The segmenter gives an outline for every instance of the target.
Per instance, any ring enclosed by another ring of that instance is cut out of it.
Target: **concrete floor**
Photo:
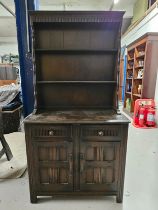
[[[11,180],[5,180],[0,183],[0,210],[64,210],[71,210],[69,209],[78,210],[97,210],[158,210],[158,129],[145,130],[141,129],[137,129],[130,125],[129,132],[128,145],[126,167],[125,185],[124,192],[124,200],[123,204],[117,204],[115,201],[115,197],[110,197],[106,198],[104,197],[96,198],[92,197],[76,198],[50,198],[42,199],[36,204],[30,204],[29,199],[29,195],[28,178],[27,173],[23,178]]]

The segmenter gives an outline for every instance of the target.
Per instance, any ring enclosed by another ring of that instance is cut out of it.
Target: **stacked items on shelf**
[[[20,90],[20,86],[16,84],[18,84],[18,70],[13,64],[9,63],[1,63],[0,66],[0,105],[2,114],[3,124],[3,133],[6,134],[18,131],[18,130],[20,123],[20,117],[22,106]]]
[[[144,70],[144,65],[145,53],[146,47],[146,43],[145,41],[141,43],[139,44],[141,45],[136,46],[135,51],[135,63],[134,70],[133,91],[133,101],[135,102],[136,99],[142,98],[142,86]]]
[[[127,74],[126,81],[126,95],[125,99],[126,97],[125,103],[126,103],[125,105],[127,110],[130,112],[131,108],[131,99],[132,85],[133,75],[134,59],[134,49],[132,49],[128,51],[127,60],[127,72],[126,76]]]

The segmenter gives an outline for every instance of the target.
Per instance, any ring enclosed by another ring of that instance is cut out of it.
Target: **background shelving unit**
[[[134,110],[134,104],[137,98],[138,99],[145,98],[149,98],[154,99],[156,81],[156,77],[158,62],[157,56],[156,56],[158,52],[158,34],[156,33],[147,33],[142,37],[137,40],[128,46],[127,47],[127,65],[125,95],[124,107],[124,111],[129,114],[131,114]]]

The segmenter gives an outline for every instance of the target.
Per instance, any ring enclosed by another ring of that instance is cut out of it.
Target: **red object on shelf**
[[[134,112],[133,121],[133,125],[138,128],[154,128],[156,127],[155,118],[155,103],[153,99],[138,99],[135,101]]]

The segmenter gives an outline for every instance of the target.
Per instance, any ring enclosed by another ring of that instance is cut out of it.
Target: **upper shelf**
[[[129,58],[128,60],[129,62],[134,61],[134,58]]]
[[[144,68],[144,65],[140,66],[135,66],[135,69],[139,69]]]
[[[139,55],[135,58],[140,59],[141,58],[142,60],[145,56],[145,52],[144,54]]]
[[[110,54],[114,54],[118,52],[118,49],[76,49],[78,50],[74,49],[59,49],[61,50],[57,49],[35,49],[35,52],[38,53],[44,53],[59,54],[73,54],[71,53],[75,54],[86,53],[84,54],[89,53],[91,54],[92,53]]]

